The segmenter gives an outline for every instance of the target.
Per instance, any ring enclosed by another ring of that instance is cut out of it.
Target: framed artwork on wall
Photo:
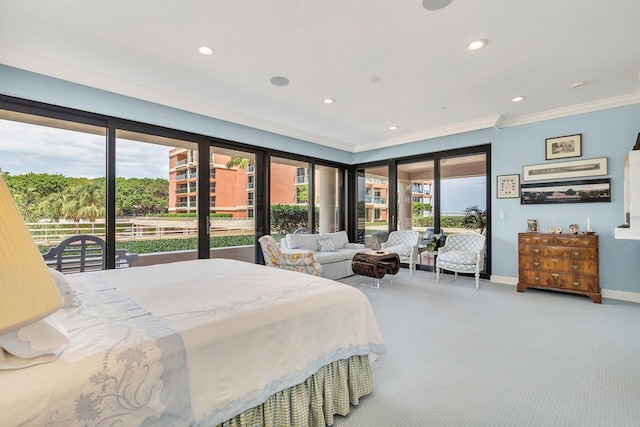
[[[512,175],[501,175],[497,176],[497,198],[516,198],[520,197],[520,174],[514,174]]]
[[[545,139],[545,159],[548,160],[565,158],[578,157],[582,157],[582,135],[580,134]]]
[[[599,179],[569,181],[547,182],[521,185],[521,204],[546,204],[607,202],[611,202],[611,178]]]
[[[607,157],[561,162],[550,163],[534,165],[523,166],[523,174],[522,178],[523,182],[529,181],[533,181],[582,177],[604,175],[608,174],[607,167]]]

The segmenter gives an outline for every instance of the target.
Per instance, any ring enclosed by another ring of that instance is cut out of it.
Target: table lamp
[[[58,310],[62,304],[62,298],[34,241],[29,232],[2,176],[0,176],[0,335],[16,329],[48,316]]]

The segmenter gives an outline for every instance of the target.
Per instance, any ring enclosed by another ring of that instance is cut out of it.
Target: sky
[[[0,120],[0,167],[3,172],[9,172],[12,176],[31,172],[40,173],[62,174],[68,177],[82,177],[93,178],[106,176],[105,151],[105,136],[72,131],[5,120]],[[116,150],[116,173],[118,177],[135,178],[147,177],[168,179],[168,154],[171,147],[118,139]]]

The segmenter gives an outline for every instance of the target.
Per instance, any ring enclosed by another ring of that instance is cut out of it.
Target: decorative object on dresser
[[[569,230],[571,234],[577,234],[579,230],[579,225],[577,224],[570,224],[569,226]]]
[[[527,232],[530,233],[537,233],[539,230],[538,220],[536,219],[527,219]]]
[[[599,284],[599,239],[595,234],[585,235],[564,235],[542,234],[534,235],[520,232],[518,236],[519,280],[517,286],[517,292],[523,292],[527,287],[532,287],[565,291],[585,295],[591,298],[594,303],[601,303],[601,296]]]
[[[562,137],[548,138],[545,141],[545,159],[548,160],[565,158],[576,157],[582,157],[582,134],[577,134]]]

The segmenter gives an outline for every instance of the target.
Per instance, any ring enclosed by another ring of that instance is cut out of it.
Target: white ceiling
[[[421,0],[191,0],[169,1],[147,0],[73,0],[37,1],[0,0],[0,63],[217,118],[355,152],[488,127],[501,127],[640,102],[639,82],[640,68],[640,0],[549,0],[455,0],[447,7],[434,11],[423,9]],[[488,45],[477,52],[466,47],[474,39],[487,39]],[[288,77],[290,84],[281,88],[270,84],[271,77]],[[217,53],[206,57],[197,52],[200,45],[210,45]],[[527,97],[520,103],[510,101],[517,94]],[[336,99],[330,106],[322,102],[327,96]],[[580,89],[570,88],[576,82],[587,83]]]

